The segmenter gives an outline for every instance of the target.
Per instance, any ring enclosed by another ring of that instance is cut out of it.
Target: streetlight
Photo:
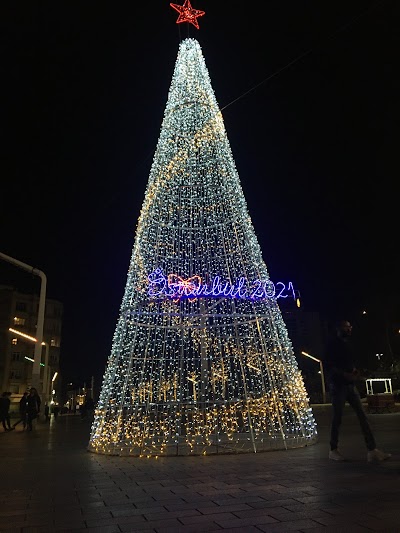
[[[49,400],[50,393],[49,391],[50,379],[49,356],[49,344],[43,341],[40,346],[45,346],[45,364],[41,363],[41,352],[39,358],[39,373],[40,371],[40,366],[44,366],[43,392],[47,401]],[[39,345],[38,340],[34,337],[14,329],[15,328],[9,328],[9,331],[25,339],[35,343],[35,358],[33,359],[28,357],[24,357],[31,361],[35,364],[36,360],[36,345]],[[39,378],[40,380],[40,373]],[[33,379],[32,384],[33,386]]]
[[[29,265],[0,252],[0,258],[20,268],[40,277],[41,281],[41,284],[39,300],[36,334],[37,341],[35,345],[34,360],[32,372],[32,385],[41,393],[40,374],[41,346],[43,339],[43,331],[45,310],[47,278],[44,272]]]
[[[302,351],[301,354],[319,363],[320,365],[320,369],[321,381],[322,389],[323,403],[326,403],[326,393],[324,375],[323,368],[323,364],[321,360],[311,355],[306,352]]]
[[[52,390],[51,399],[52,404],[53,402],[53,396],[56,392],[54,388],[54,382],[56,379],[58,375],[58,373],[56,370],[51,380],[51,392]]]

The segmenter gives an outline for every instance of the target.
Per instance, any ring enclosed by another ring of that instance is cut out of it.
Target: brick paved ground
[[[378,465],[368,464],[362,439],[352,412],[346,410],[341,447],[350,460],[345,463],[334,463],[327,460],[329,418],[326,407],[316,407],[314,411],[319,425],[320,438],[318,444],[304,449],[256,454],[200,457],[173,457],[158,459],[121,458],[95,455],[86,451],[90,424],[72,416],[61,417],[49,426],[41,422],[33,433],[22,432],[0,433],[1,474],[0,499],[0,532],[41,533],[64,531],[93,533],[134,532],[151,532],[164,533],[225,531],[262,532],[285,532],[300,531],[317,533],[373,531],[400,532],[400,443],[399,439],[400,413],[371,415],[371,423],[376,433],[379,446],[394,454],[392,460]]]

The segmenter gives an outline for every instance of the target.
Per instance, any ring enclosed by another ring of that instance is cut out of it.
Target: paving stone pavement
[[[0,532],[10,533],[84,532],[88,533],[141,532],[171,533],[188,532],[291,532],[330,533],[375,531],[400,533],[400,444],[399,440],[400,412],[369,415],[380,447],[394,454],[391,460],[381,464],[367,464],[366,451],[357,422],[351,410],[346,408],[342,429],[341,450],[349,458],[344,464],[328,461],[329,406],[314,406],[319,432],[319,441],[316,445],[295,450],[248,454],[192,457],[136,458],[100,456],[86,451],[91,423],[76,416],[62,416],[48,424],[38,423],[33,433],[23,432],[19,425],[16,431],[0,434],[1,477],[0,496]]]

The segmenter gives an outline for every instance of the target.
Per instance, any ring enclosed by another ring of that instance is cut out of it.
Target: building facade
[[[301,305],[300,298],[294,299],[287,298],[279,303],[284,321],[288,330],[289,338],[291,339],[295,356],[302,374],[306,388],[312,402],[319,403],[322,399],[322,390],[320,368],[318,363],[306,357],[302,353],[303,351],[318,359],[323,359],[327,338],[327,329],[318,312],[307,310]]]
[[[8,391],[15,395],[22,395],[31,385],[35,342],[9,331],[10,328],[35,338],[39,299],[38,295],[22,293],[9,286],[0,285],[0,377],[1,391]],[[47,346],[43,346],[42,355],[42,365],[45,365],[46,351],[48,348],[48,359],[50,380],[59,369],[63,306],[61,302],[51,299],[46,299],[43,339]],[[45,377],[45,368],[41,365],[41,376],[42,388]]]

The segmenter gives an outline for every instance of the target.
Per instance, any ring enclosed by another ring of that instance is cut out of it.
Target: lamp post
[[[45,346],[45,357],[43,383],[43,392],[47,402],[49,400],[50,393],[49,391],[50,379],[49,356],[49,344],[43,341],[39,346]],[[15,328],[9,328],[9,332],[13,333],[31,342],[35,343],[35,356],[32,361],[35,366],[36,354],[36,345],[40,344],[36,338],[14,329]],[[41,356],[40,352],[39,363],[39,382],[40,380],[40,374]]]
[[[37,389],[39,393],[41,392],[40,375],[41,347],[43,339],[43,332],[45,309],[47,276],[40,270],[0,252],[0,258],[20,268],[29,272],[34,275],[39,276],[41,280],[41,284],[39,300],[38,313],[36,332],[36,337],[37,341],[35,345],[34,360],[32,371],[32,386]]]
[[[43,343],[41,344],[45,346],[45,365],[44,372],[43,387],[45,396],[47,400],[49,406],[50,390],[50,376],[49,355],[49,344],[45,342],[41,342]]]
[[[311,355],[306,352],[302,351],[301,354],[319,363],[320,367],[321,383],[322,387],[322,391],[323,403],[326,403],[326,396],[325,381],[324,377],[323,364],[321,360]]]

